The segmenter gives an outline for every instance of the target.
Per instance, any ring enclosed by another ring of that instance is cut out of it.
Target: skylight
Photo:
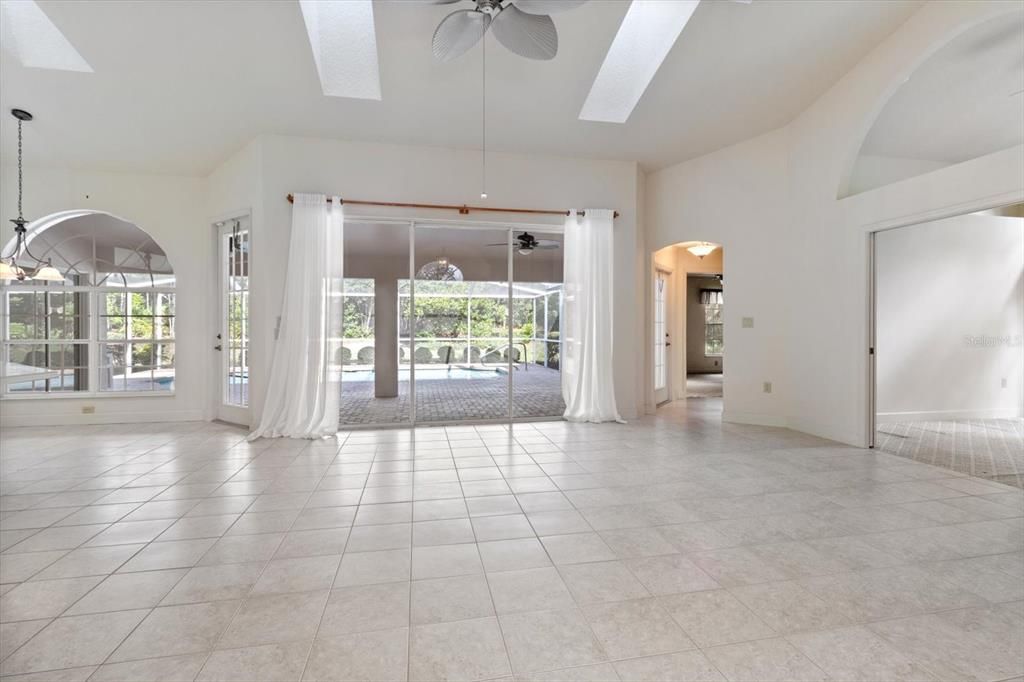
[[[381,100],[378,58],[372,0],[299,0],[306,28],[324,95],[340,97]]]
[[[94,72],[91,67],[34,0],[3,0],[0,4],[0,24],[2,28],[0,39],[3,49],[7,51],[25,67],[80,72]]]
[[[697,7],[699,0],[633,0],[612,43],[579,115],[581,120],[621,123],[626,122],[665,58]]]

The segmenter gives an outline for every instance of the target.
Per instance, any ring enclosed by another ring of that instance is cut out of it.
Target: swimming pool
[[[415,375],[417,381],[445,380],[486,380],[506,377],[507,373],[503,368],[489,368],[469,369],[461,367],[435,367],[425,368],[417,367]],[[374,380],[374,370],[345,370],[342,375],[342,382],[368,382]],[[398,381],[409,381],[410,373],[408,369],[400,369]]]

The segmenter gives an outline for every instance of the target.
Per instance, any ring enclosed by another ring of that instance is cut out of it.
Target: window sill
[[[82,400],[104,400],[120,398],[150,398],[175,397],[175,391],[126,391],[122,392],[105,392],[101,393],[93,392],[69,393],[7,394],[0,395],[0,400],[5,401],[67,400],[77,399]]]

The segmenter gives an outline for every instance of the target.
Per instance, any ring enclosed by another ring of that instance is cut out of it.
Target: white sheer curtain
[[[295,194],[292,210],[292,224],[283,303],[278,338],[274,347],[271,372],[260,423],[250,436],[250,440],[261,437],[315,438],[335,435],[339,424],[340,367],[337,363],[337,352],[340,345],[342,268],[343,264],[343,207],[340,198],[334,197],[329,204],[323,194]]]
[[[571,211],[565,223],[564,282],[564,339],[563,344],[562,387],[566,408],[564,416],[568,421],[583,422],[622,421],[617,410],[614,389],[612,350],[613,322],[613,211],[604,209],[586,209],[584,217],[578,217],[575,211]]]

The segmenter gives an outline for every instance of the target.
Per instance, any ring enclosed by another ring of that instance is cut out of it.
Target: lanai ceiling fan
[[[475,8],[458,10],[448,15],[438,26],[433,37],[432,47],[434,56],[442,62],[448,62],[462,55],[479,42],[488,29],[492,29],[493,34],[502,45],[517,55],[538,60],[550,60],[556,56],[558,49],[558,34],[550,14],[572,9],[583,4],[588,0],[470,0],[475,4]],[[432,4],[453,4],[463,0],[423,0]]]
[[[520,255],[528,255],[535,250],[551,250],[558,249],[560,245],[559,241],[544,239],[538,239],[529,233],[525,232],[515,237],[518,243],[513,245]],[[507,242],[500,243],[488,244],[489,247],[508,247]]]

